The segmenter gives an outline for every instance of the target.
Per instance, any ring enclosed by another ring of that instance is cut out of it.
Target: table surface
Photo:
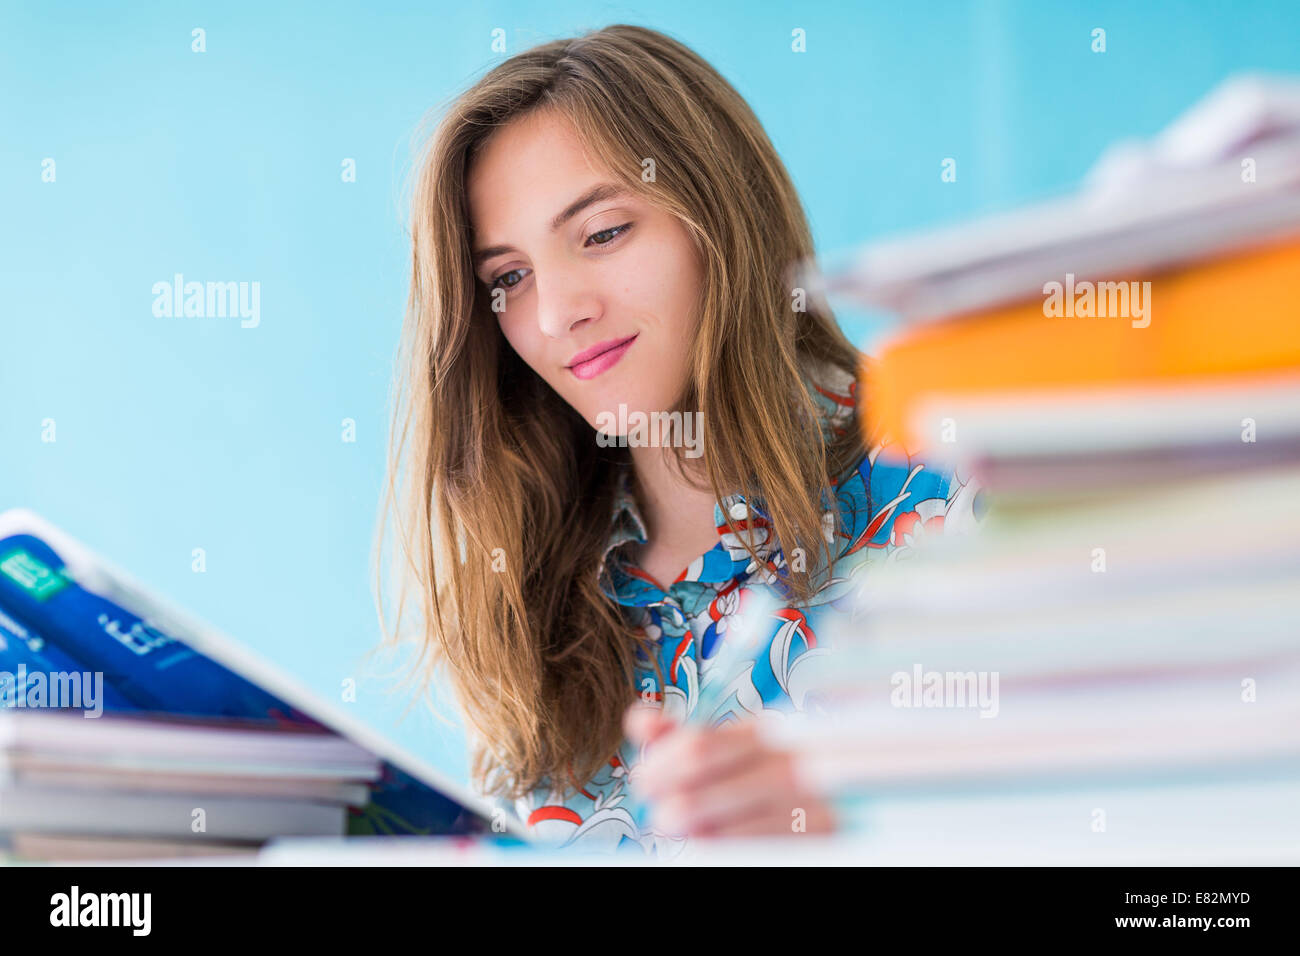
[[[1300,779],[1280,778],[1138,786],[1097,786],[1031,790],[879,796],[863,801],[852,831],[830,837],[799,834],[758,840],[690,841],[677,857],[663,861],[634,852],[593,854],[572,849],[507,844],[466,837],[285,838],[248,854],[180,859],[89,861],[58,865],[276,866],[573,865],[876,865],[880,866],[1051,865],[1089,866],[1186,865],[1300,865]]]

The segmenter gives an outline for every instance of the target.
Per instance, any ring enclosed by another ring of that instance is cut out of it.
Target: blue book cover
[[[349,835],[435,835],[492,834],[508,842],[523,835],[516,821],[501,818],[490,803],[383,739],[369,728],[314,695],[222,635],[168,607],[53,526],[28,511],[0,513],[0,671],[16,673],[21,663],[28,672],[103,672],[103,709],[179,719],[217,720],[237,724],[252,722],[339,734],[375,753],[381,762],[381,778],[371,783],[371,800],[366,806],[349,808]]]
[[[90,669],[83,664],[47,642],[37,633],[21,625],[4,611],[0,604],[0,707],[21,707],[33,700],[40,681],[48,682],[52,675],[78,675],[81,679],[81,696],[87,708],[108,713],[136,710],[135,705],[112,687],[100,681],[93,691],[93,701],[88,699],[85,687]],[[58,706],[52,695],[42,694],[42,706]],[[82,702],[73,705],[81,708]]]
[[[88,670],[102,672],[106,683],[143,711],[187,717],[228,718],[304,725],[324,730],[322,725],[104,597],[86,590],[68,573],[62,559],[45,541],[29,533],[0,538],[0,606]]]

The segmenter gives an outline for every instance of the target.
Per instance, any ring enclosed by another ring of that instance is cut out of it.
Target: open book
[[[91,737],[97,746],[74,768],[80,777],[130,772],[136,793],[167,788],[167,780],[191,778],[214,760],[242,757],[243,768],[228,779],[228,792],[240,777],[254,782],[253,795],[291,785],[267,780],[266,759],[291,769],[298,797],[319,801],[310,774],[328,775],[317,758],[332,755],[328,766],[369,764],[370,771],[342,775],[351,782],[336,785],[339,806],[348,805],[344,830],[351,835],[458,835],[493,832],[527,838],[519,824],[466,787],[450,779],[229,638],[165,602],[29,510],[0,512],[0,672],[8,683],[0,688],[0,743],[49,738],[55,727],[61,748],[85,747],[74,739]],[[104,675],[92,706],[104,716],[95,720],[48,712],[54,687],[19,686],[15,673]],[[0,779],[22,770],[26,784],[50,785],[0,753]],[[159,758],[154,749],[170,734],[181,742]],[[240,744],[239,736],[268,738],[263,746]],[[239,754],[211,751],[222,746],[239,748]],[[91,756],[104,766],[89,766]]]

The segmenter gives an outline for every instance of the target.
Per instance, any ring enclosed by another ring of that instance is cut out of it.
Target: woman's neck
[[[646,527],[648,541],[637,556],[641,567],[663,584],[667,584],[691,561],[716,544],[715,499],[711,490],[695,487],[681,477],[671,461],[672,449],[661,447],[633,447],[631,451],[636,480],[636,495]],[[688,459],[688,473],[699,476],[701,483],[705,480],[701,459]]]

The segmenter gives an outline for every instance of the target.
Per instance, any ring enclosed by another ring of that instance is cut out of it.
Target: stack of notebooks
[[[37,515],[17,510],[0,513],[0,856],[24,861],[138,859],[247,853],[273,838],[416,835],[515,834],[518,824],[494,815],[489,804],[412,757],[224,636],[176,611]]]
[[[831,717],[772,731],[799,740],[805,773],[848,795],[998,794],[1164,785],[1172,808],[1181,788],[1233,781],[1255,797],[1262,787],[1300,787],[1300,295],[1300,82],[1250,78],[1229,82],[1149,144],[1126,144],[1104,157],[1077,195],[1028,211],[865,250],[853,267],[829,278],[826,289],[900,315],[900,329],[862,369],[869,421],[933,467],[953,467],[983,488],[989,508],[977,535],[939,537],[909,561],[871,567],[864,576],[821,678]],[[1273,838],[1300,854],[1300,824],[1291,813],[1269,822]],[[1228,839],[1225,824],[1187,839]],[[1098,811],[1092,832],[1105,832],[1104,805]]]

